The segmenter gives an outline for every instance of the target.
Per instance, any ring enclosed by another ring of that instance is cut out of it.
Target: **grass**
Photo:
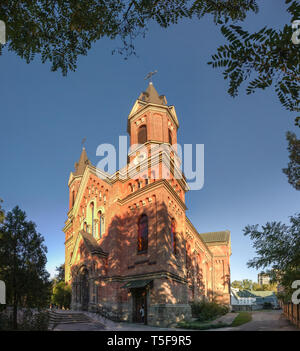
[[[178,322],[178,327],[181,328],[187,329],[204,330],[221,328],[228,327],[236,327],[249,322],[252,320],[252,316],[250,312],[244,311],[243,311],[238,314],[231,324],[223,323],[221,322],[215,323],[212,321],[205,321],[205,322],[198,320],[191,322],[184,321],[179,323]]]
[[[207,322],[198,321],[194,321],[192,322],[180,322],[178,325],[179,328],[190,329],[202,330],[215,329],[219,328],[228,327],[228,324],[224,323],[215,323],[207,321]]]
[[[252,320],[252,316],[250,312],[245,311],[241,311],[234,320],[231,325],[232,327],[236,327],[242,325],[251,321]]]

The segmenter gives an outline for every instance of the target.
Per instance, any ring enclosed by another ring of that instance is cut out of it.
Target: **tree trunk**
[[[14,293],[13,310],[13,329],[16,330],[17,330],[18,326],[17,321],[17,305],[18,303],[16,293]]]

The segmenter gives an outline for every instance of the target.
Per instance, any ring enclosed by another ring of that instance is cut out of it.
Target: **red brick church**
[[[138,145],[129,152],[127,166],[112,175],[108,174],[91,165],[84,147],[79,160],[69,178],[69,209],[63,230],[65,234],[65,281],[72,285],[72,309],[79,310],[97,311],[117,320],[140,322],[158,326],[168,326],[191,316],[190,301],[216,298],[226,304],[230,304],[230,262],[231,248],[229,230],[200,234],[186,216],[185,193],[189,190],[185,177],[180,175],[179,165],[180,160],[177,154],[177,132],[179,125],[174,105],[167,105],[166,97],[158,94],[151,81],[146,91],[140,94],[128,117],[128,130],[131,146]],[[169,153],[161,148],[162,145],[168,146]],[[141,317],[141,307],[144,311],[144,318]]]

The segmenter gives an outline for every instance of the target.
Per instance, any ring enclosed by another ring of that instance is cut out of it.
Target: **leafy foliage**
[[[190,9],[190,13],[195,15],[200,18],[207,14],[213,15],[215,23],[222,23],[222,20],[226,22],[230,20],[236,21],[238,20],[243,21],[246,17],[247,11],[252,11],[257,14],[259,9],[256,0],[221,0],[209,0],[207,1],[199,0],[194,2]]]
[[[275,284],[265,284],[261,285],[255,282],[252,282],[252,280],[245,279],[241,281],[234,280],[231,284],[232,287],[235,288],[242,290],[246,290],[263,291],[277,291],[277,285]]]
[[[273,282],[279,282],[284,289],[287,296],[290,296],[292,292],[291,286],[293,281],[300,279],[300,213],[290,217],[290,226],[283,224],[280,222],[269,222],[259,230],[258,225],[249,225],[244,228],[244,234],[249,235],[253,242],[253,247],[255,248],[257,256],[248,262],[248,267],[259,269],[262,268],[269,268],[268,272]]]
[[[263,309],[272,309],[273,308],[273,304],[269,302],[264,302],[263,305]]]
[[[49,304],[51,285],[48,279],[49,275],[45,268],[47,260],[46,255],[47,249],[43,243],[44,239],[40,234],[36,232],[36,225],[31,221],[27,221],[25,212],[17,206],[10,212],[8,212],[3,223],[0,227],[0,279],[6,283],[7,305],[13,305],[14,313],[14,326],[17,327],[17,311],[18,307],[44,307]]]
[[[261,285],[257,283],[253,283],[253,285],[252,289],[255,291],[272,291],[277,292],[277,285],[276,283],[270,284],[265,284]]]
[[[58,282],[65,281],[65,264],[61,264],[60,266],[56,267],[57,274],[55,279],[57,283]]]
[[[225,314],[229,312],[229,310],[227,306],[219,304],[215,302],[200,301],[196,301],[191,304],[192,313],[193,317],[197,318],[198,321],[208,321]]]
[[[217,329],[220,328],[230,327],[230,325],[226,323],[218,322],[219,323],[210,322],[190,321],[182,321],[178,323],[177,327],[186,329],[201,330]]]
[[[222,33],[229,43],[219,47],[216,54],[212,55],[212,61],[207,63],[214,68],[224,68],[223,75],[225,79],[229,79],[229,86],[228,93],[233,97],[237,96],[239,88],[243,82],[248,81],[246,92],[248,94],[252,94],[258,89],[263,89],[273,86],[279,100],[283,107],[292,112],[300,112],[299,86],[300,82],[300,51],[299,46],[294,45],[291,40],[293,31],[291,25],[286,25],[280,30],[265,27],[257,32],[251,34],[240,26],[234,25],[224,25],[220,28]],[[292,21],[300,18],[300,6],[299,1],[285,0],[285,3],[290,5],[287,10],[291,16]],[[295,119],[295,125],[300,125],[300,116]]]
[[[164,28],[176,23],[183,18],[202,17],[206,14],[212,14],[215,21],[232,19],[233,20],[243,20],[246,16],[247,11],[258,11],[256,0],[198,0],[194,1],[180,0],[131,0],[49,0],[34,1],[18,0],[1,0],[0,7],[0,19],[6,23],[7,41],[8,50],[13,51],[28,63],[32,61],[37,54],[41,55],[42,62],[51,61],[51,71],[61,70],[64,76],[70,71],[76,70],[78,56],[86,55],[96,41],[105,37],[112,39],[121,39],[122,47],[114,51],[127,55],[135,53],[133,42],[136,37],[145,35],[150,22],[155,22]]]
[[[233,288],[237,288],[241,290],[252,290],[253,286],[253,284],[252,280],[246,279],[245,279],[241,281],[233,281],[231,284],[231,285]]]
[[[4,211],[1,206],[1,203],[3,203],[3,201],[0,197],[0,222],[1,224],[4,220],[4,216],[5,217]]]
[[[300,140],[298,139],[297,138],[295,134],[287,131],[286,138],[289,144],[288,147],[290,161],[287,168],[283,169],[283,172],[287,175],[289,183],[297,190],[300,190]]]
[[[48,330],[49,326],[49,315],[47,311],[43,311],[35,312],[30,309],[26,309],[26,310],[22,312],[18,319],[18,330],[29,331],[43,331]],[[14,330],[13,324],[13,320],[6,310],[0,313],[0,331],[5,331]]]
[[[51,303],[59,307],[60,308],[64,307],[66,309],[70,309],[71,299],[71,287],[63,281],[59,281],[61,282],[56,283],[53,288],[53,292],[51,298]]]

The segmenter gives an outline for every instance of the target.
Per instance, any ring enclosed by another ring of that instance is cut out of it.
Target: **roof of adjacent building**
[[[272,291],[263,291],[245,290],[240,290],[236,292],[239,297],[252,297],[261,298],[274,297],[275,295],[276,294]]]
[[[211,232],[203,233],[199,233],[199,235],[201,238],[205,243],[218,242],[229,242],[230,240],[230,232],[227,230],[223,231]]]

